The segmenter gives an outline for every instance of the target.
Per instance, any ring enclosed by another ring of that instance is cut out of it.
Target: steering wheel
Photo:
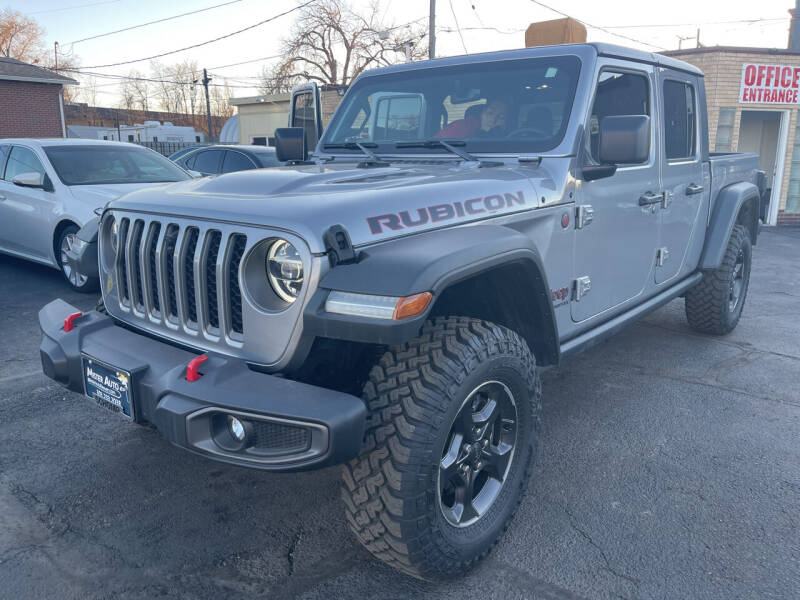
[[[516,130],[508,134],[507,138],[526,137],[535,137],[546,138],[553,135],[542,130],[532,127],[523,127]]]

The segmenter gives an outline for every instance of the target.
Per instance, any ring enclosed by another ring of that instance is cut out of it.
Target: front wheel
[[[92,277],[80,272],[78,268],[69,260],[69,255],[79,230],[76,225],[67,225],[60,233],[56,243],[56,257],[61,271],[67,282],[73,290],[84,293],[96,292],[99,287],[99,281],[96,277]]]
[[[525,342],[514,332],[494,324],[470,318],[450,317],[427,322],[418,338],[389,350],[372,370],[363,393],[370,413],[363,453],[343,468],[343,497],[350,526],[364,546],[379,559],[411,575],[426,579],[454,577],[471,567],[491,550],[508,526],[524,494],[538,441],[541,406],[541,388],[534,359]]]
[[[720,335],[730,333],[739,322],[748,290],[751,267],[752,249],[749,235],[744,226],[736,225],[733,229],[721,264],[717,269],[704,272],[702,281],[686,293],[685,300],[685,312],[690,326],[698,332]]]

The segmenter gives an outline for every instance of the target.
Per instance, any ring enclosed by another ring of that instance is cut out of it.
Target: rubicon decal
[[[471,216],[497,212],[503,209],[527,205],[522,190],[515,193],[497,194],[449,203],[444,203],[427,206],[410,211],[403,211],[373,216],[366,219],[372,235],[382,234],[385,230],[396,231],[432,223],[445,221],[466,216]]]

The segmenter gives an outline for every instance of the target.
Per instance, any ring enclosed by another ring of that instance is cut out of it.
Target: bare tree
[[[218,85],[211,88],[210,93],[210,97],[212,108],[212,114],[226,119],[232,117],[234,112],[233,107],[230,102],[233,96],[231,88],[228,85],[227,80],[225,80],[223,85]]]
[[[45,55],[43,39],[44,31],[35,20],[9,8],[0,10],[0,56],[15,58],[22,61],[32,63],[38,63],[42,61]]]
[[[426,45],[422,41],[426,34],[423,28],[410,25],[397,26],[382,22],[379,2],[373,3],[364,15],[357,13],[346,0],[323,0],[301,10],[288,38],[284,40],[281,54],[284,58],[272,68],[265,68],[261,75],[261,89],[264,94],[286,92],[294,84],[305,81],[315,81],[322,84],[348,84],[365,69],[391,64],[405,60],[405,48],[410,46],[410,59],[419,59],[426,56]]]
[[[130,79],[126,80],[133,95],[135,107],[140,109],[144,113],[145,119],[150,108],[150,97],[151,91],[150,82],[146,81],[143,74],[136,70],[132,70],[129,74]]]

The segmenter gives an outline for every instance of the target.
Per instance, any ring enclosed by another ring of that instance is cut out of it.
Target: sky
[[[702,45],[727,45],[786,48],[792,0],[765,0],[755,3],[720,0],[674,0],[655,2],[636,0],[500,0],[437,0],[437,57],[524,47],[524,30],[529,23],[562,17],[554,9],[588,24],[588,41],[609,42],[650,51],[694,47],[698,27]],[[103,74],[127,75],[133,68],[148,74],[149,61],[109,67],[101,66],[143,58],[210,40],[255,24],[296,7],[302,0],[88,0],[0,0],[0,7],[8,7],[35,18],[44,29],[48,48],[58,41],[61,53],[78,55],[82,67]],[[163,64],[193,59],[213,73],[215,83],[229,82],[235,97],[256,96],[258,76],[263,66],[276,62],[282,39],[287,35],[295,17],[292,13],[241,33],[207,45],[163,57]],[[378,1],[387,27],[412,22],[426,25],[430,0],[349,0],[355,8],[365,10],[371,2]],[[223,3],[227,5],[164,22],[90,40],[85,38]],[[114,106],[118,102],[117,85],[108,80],[98,80],[98,105]],[[226,66],[267,57],[272,58],[235,66]]]

